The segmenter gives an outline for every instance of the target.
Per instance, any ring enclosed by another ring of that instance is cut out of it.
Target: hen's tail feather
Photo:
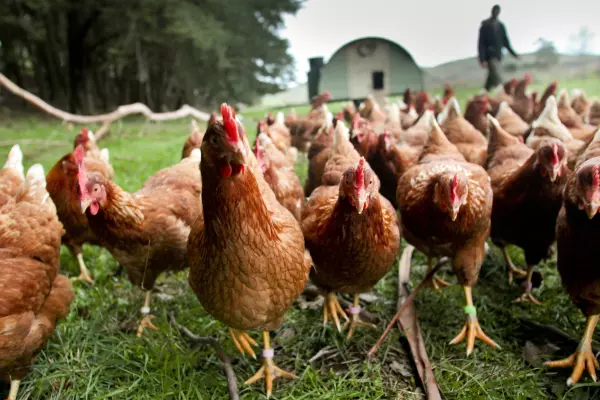
[[[40,164],[33,164],[28,170],[26,175],[27,189],[28,196],[37,199],[42,204],[46,203],[49,198],[49,194],[46,190],[46,180],[43,166]]]
[[[22,179],[24,179],[23,155],[20,146],[17,144],[12,147],[10,151],[6,162],[3,168],[10,168],[16,170],[19,174]]]

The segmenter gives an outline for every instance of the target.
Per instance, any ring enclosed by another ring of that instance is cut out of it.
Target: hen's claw
[[[346,321],[342,329],[350,328],[347,335],[347,339],[350,339],[353,335],[354,331],[358,325],[359,326],[376,329],[376,325],[362,321],[360,318],[360,314],[361,308],[359,304],[359,299],[358,295],[355,295],[354,300],[354,305],[349,307],[347,311],[350,315],[350,320]]]
[[[261,379],[265,378],[266,392],[266,397],[269,398],[272,393],[273,381],[278,377],[291,379],[295,379],[296,375],[283,370],[276,366],[273,360],[274,352],[270,344],[270,337],[269,332],[263,330],[263,340],[264,344],[263,351],[263,358],[261,368],[250,378],[246,382],[246,384],[251,384],[256,382]]]
[[[515,303],[529,302],[536,305],[542,305],[542,303],[533,296],[530,290],[526,291],[514,300]]]
[[[436,275],[434,275],[429,282],[428,282],[431,287],[437,291],[441,291],[442,288],[450,286],[450,283],[447,282],[442,279]]]
[[[499,345],[484,333],[478,322],[477,317],[473,315],[469,315],[466,323],[459,334],[448,344],[454,345],[460,342],[466,338],[467,340],[467,357],[473,352],[476,338],[480,339],[485,343],[491,346],[499,349],[501,347]]]
[[[573,371],[566,384],[570,386],[576,384],[580,379],[583,373],[584,369],[587,369],[588,373],[595,383],[597,379],[596,369],[600,369],[599,364],[592,350],[591,343],[594,330],[599,318],[598,315],[589,316],[587,321],[583,339],[574,354],[565,359],[556,361],[551,361],[544,363],[545,366],[553,368],[557,368],[573,367]]]
[[[276,366],[272,358],[263,358],[262,365],[258,371],[250,378],[246,382],[246,384],[251,384],[256,382],[262,379],[265,379],[266,389],[266,397],[269,398],[272,393],[273,382],[277,377],[292,379],[296,379],[296,375],[292,373],[283,370]]]
[[[154,315],[150,314],[145,314],[140,323],[138,327],[136,336],[141,337],[143,333],[146,328],[154,330],[158,330],[160,329],[151,322],[155,317]]]
[[[81,271],[80,275],[77,277],[72,277],[71,280],[74,281],[83,281],[91,285],[92,283],[93,285],[94,281],[88,273],[84,271]]]
[[[341,332],[342,328],[340,322],[339,315],[341,315],[346,321],[350,321],[340,304],[335,293],[329,292],[326,297],[324,305],[324,318],[323,322],[325,326],[329,320],[329,315],[332,318],[339,332]]]
[[[251,346],[257,346],[257,342],[253,339],[250,336],[247,332],[233,329],[229,327],[229,332],[233,342],[238,351],[243,354],[247,354],[256,360],[256,355]]]

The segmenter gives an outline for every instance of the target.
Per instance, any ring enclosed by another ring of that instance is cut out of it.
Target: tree
[[[570,36],[570,46],[573,52],[580,55],[588,54],[592,51],[592,47],[595,36],[595,34],[591,31],[589,27],[585,26],[581,27],[578,33]]]
[[[289,43],[279,36],[284,14],[295,14],[304,0],[130,0],[126,2],[118,0],[5,0],[0,2],[0,66],[5,74],[21,86],[60,106],[67,106],[71,112],[92,112],[111,109],[118,105],[139,101],[154,109],[173,109],[185,102],[200,107],[212,107],[223,101],[236,102],[250,102],[261,95],[276,91],[293,79],[292,58],[288,53]]]
[[[538,45],[538,49],[536,52],[536,63],[543,68],[547,68],[558,63],[559,59],[559,56],[556,50],[554,43],[550,41],[543,38],[539,38],[536,42]]]

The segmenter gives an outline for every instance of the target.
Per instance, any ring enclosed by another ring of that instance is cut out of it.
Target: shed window
[[[374,71],[372,74],[372,81],[373,89],[376,90],[380,90],[384,89],[384,73],[381,71]]]

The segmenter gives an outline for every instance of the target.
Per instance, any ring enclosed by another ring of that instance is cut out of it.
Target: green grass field
[[[96,280],[93,286],[75,282],[76,297],[68,317],[60,325],[21,386],[20,399],[227,399],[226,383],[218,358],[210,347],[192,347],[168,322],[167,313],[174,311],[179,322],[197,334],[216,337],[232,357],[242,399],[261,399],[265,396],[262,384],[247,386],[243,383],[259,366],[258,361],[237,355],[223,324],[214,320],[204,311],[188,286],[186,272],[161,277],[153,301],[153,311],[159,331],[147,331],[139,340],[134,333],[143,301],[143,292],[129,283],[125,275],[111,277],[118,265],[107,251],[93,246],[85,246],[84,257]],[[585,321],[562,289],[554,260],[539,266],[546,280],[536,294],[545,304],[540,306],[513,304],[520,288],[508,284],[500,252],[493,247],[483,266],[474,296],[483,330],[503,347],[496,351],[478,342],[474,354],[466,358],[464,342],[456,346],[447,345],[464,323],[462,291],[447,268],[441,275],[454,284],[440,293],[428,289],[417,296],[416,305],[427,348],[441,391],[445,399],[489,399],[600,398],[600,393],[586,376],[576,388],[568,388],[565,383],[571,370],[551,371],[539,367],[539,363],[525,361],[524,350],[527,343],[527,360],[532,361],[534,345],[543,350],[548,348],[548,331],[534,329],[527,321],[556,326],[578,341]],[[346,341],[332,326],[323,327],[320,306],[301,299],[289,311],[282,327],[275,334],[276,356],[279,367],[297,372],[297,381],[275,381],[274,399],[421,399],[413,378],[401,336],[396,329],[372,360],[364,357],[395,311],[397,273],[395,269],[378,284],[365,306],[378,316],[378,330],[360,330],[352,340]],[[157,124],[132,119],[113,125],[110,135],[100,145],[110,149],[117,183],[129,191],[137,190],[146,178],[158,170],[177,162],[188,131],[188,121]],[[55,120],[17,117],[7,114],[0,119],[0,160],[4,160],[12,143],[21,143],[25,156],[25,167],[40,161],[47,171],[59,157],[71,150],[74,133]],[[76,259],[64,247],[61,256],[61,272],[69,276],[79,275]],[[425,259],[418,253],[413,259],[413,282],[415,286],[424,277]],[[254,132],[255,121],[264,111],[245,113],[247,131]],[[575,349],[570,343],[551,356],[563,357]],[[511,252],[516,262],[523,266],[522,252],[514,247]],[[302,179],[306,174],[306,164],[299,162],[297,169]],[[309,359],[325,348],[326,355],[309,364]],[[53,143],[35,143],[38,139]]]

